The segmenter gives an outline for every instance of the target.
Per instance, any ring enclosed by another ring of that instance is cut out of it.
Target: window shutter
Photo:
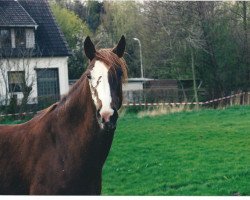
[[[34,48],[35,44],[35,39],[34,30],[32,29],[26,29],[26,48]]]
[[[14,29],[11,29],[11,46],[12,48],[16,48],[15,41],[15,33]]]

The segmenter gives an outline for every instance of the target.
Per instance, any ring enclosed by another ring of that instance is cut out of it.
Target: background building
[[[15,98],[19,104],[25,97],[28,103],[36,103],[40,100],[42,101],[44,96],[53,96],[54,99],[59,99],[61,95],[65,94],[68,90],[68,57],[71,54],[65,39],[52,14],[48,2],[45,0],[0,0],[0,104],[4,104],[9,103],[10,99]]]

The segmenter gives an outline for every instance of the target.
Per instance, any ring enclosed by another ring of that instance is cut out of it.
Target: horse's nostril
[[[103,118],[101,118],[102,123],[105,123],[105,119]]]
[[[109,112],[105,112],[100,114],[102,119],[102,122],[105,123],[109,122],[110,121],[110,117],[114,114]]]

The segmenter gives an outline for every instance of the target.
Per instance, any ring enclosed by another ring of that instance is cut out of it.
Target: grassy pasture
[[[135,114],[126,114],[119,119],[118,126],[110,153],[103,170],[103,195],[250,195],[250,106],[243,106],[239,107],[232,107],[227,109],[190,111],[152,117],[146,117],[140,118]],[[4,124],[11,124],[24,122],[25,120],[16,121],[6,118],[0,122]]]
[[[241,107],[233,107],[221,110],[204,110],[178,113],[154,117],[138,118],[136,114],[128,114],[120,119],[110,154],[105,165],[103,173],[103,194],[106,195],[250,195],[250,106],[243,106]]]

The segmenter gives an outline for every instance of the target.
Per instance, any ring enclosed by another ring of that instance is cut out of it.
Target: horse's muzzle
[[[112,116],[109,116],[108,121],[107,118],[100,115],[100,111],[98,109],[97,114],[98,121],[102,129],[103,129],[108,132],[113,131],[116,129],[116,125],[118,117],[118,113],[116,109],[112,109],[114,110],[114,112]]]

